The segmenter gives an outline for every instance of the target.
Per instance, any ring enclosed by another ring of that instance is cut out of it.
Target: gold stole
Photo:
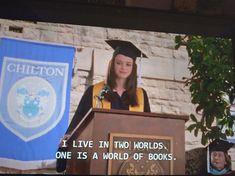
[[[132,106],[130,105],[129,107],[129,111],[133,111],[142,112],[144,111],[144,98],[143,89],[139,88],[137,88],[137,91],[136,91],[138,99],[138,104],[140,105],[136,106]],[[105,84],[104,81],[98,83],[93,86],[92,103],[92,107],[95,108],[96,106],[96,104],[98,100],[97,101],[97,96],[98,96],[100,92],[103,88]],[[103,104],[102,108],[107,109],[111,109],[111,103],[108,101],[104,99],[102,101],[102,106]]]

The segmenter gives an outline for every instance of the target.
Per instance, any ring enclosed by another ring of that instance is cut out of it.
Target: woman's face
[[[133,59],[127,56],[121,55],[123,54],[119,54],[115,57],[114,64],[114,70],[117,77],[117,78],[122,79],[127,79],[130,75],[132,71],[133,65]]]
[[[211,163],[214,168],[218,170],[220,170],[224,169],[226,164],[227,164],[224,152],[222,151],[212,151],[211,154]]]

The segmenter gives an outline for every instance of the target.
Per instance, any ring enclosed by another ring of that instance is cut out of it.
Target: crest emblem
[[[3,125],[16,135],[25,141],[29,141],[45,134],[56,126],[63,116],[65,108],[66,91],[68,71],[68,64],[64,63],[45,62],[5,57],[3,61],[0,86],[0,119]]]
[[[7,104],[9,117],[17,124],[23,127],[32,128],[40,126],[47,122],[50,118],[55,110],[56,100],[56,94],[54,88],[48,82],[43,79],[39,77],[32,76],[30,77],[22,78],[13,85],[9,92],[7,99]]]

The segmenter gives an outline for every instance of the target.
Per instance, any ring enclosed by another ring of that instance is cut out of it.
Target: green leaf
[[[181,42],[181,37],[182,36],[178,35],[176,36],[175,37],[175,43],[178,44]]]
[[[201,143],[202,145],[206,145],[208,140],[208,138],[204,133],[202,134]]]
[[[176,50],[179,49],[180,45],[181,47],[181,44],[177,44],[176,46],[175,44],[175,48]]]
[[[187,130],[191,132],[195,127],[196,129],[196,124],[190,124],[192,125],[188,126]]]
[[[194,134],[197,138],[199,129],[197,126],[194,131]]]
[[[196,115],[190,114],[190,119],[191,117],[192,121],[197,122],[197,120],[195,116]]]
[[[206,127],[210,128],[212,124],[214,121],[214,116],[207,116],[206,119]]]
[[[197,105],[196,111],[197,113],[203,109],[203,106],[199,105],[198,107]]]

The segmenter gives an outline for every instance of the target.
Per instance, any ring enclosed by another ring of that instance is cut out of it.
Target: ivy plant
[[[232,39],[219,38],[196,36],[183,36],[177,35],[175,39],[176,44],[175,48],[177,49],[181,46],[186,46],[187,51],[190,58],[189,69],[191,74],[191,78],[185,78],[185,85],[188,86],[191,93],[191,102],[196,105],[196,112],[189,115],[193,123],[186,128],[191,132],[194,132],[194,136],[198,136],[199,130],[202,133],[201,142],[205,146],[209,141],[220,138],[226,139],[226,137],[235,135],[232,128],[234,123],[235,117],[230,114],[230,106],[235,96],[235,90],[234,85],[235,85],[232,43]]]

